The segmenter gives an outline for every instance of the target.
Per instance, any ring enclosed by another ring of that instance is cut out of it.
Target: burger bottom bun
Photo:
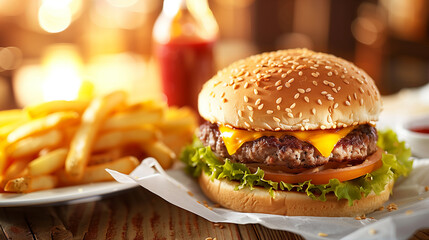
[[[199,178],[199,183],[204,193],[213,201],[224,207],[237,211],[244,212],[263,213],[292,216],[313,216],[336,217],[351,217],[360,216],[374,211],[382,206],[388,199],[393,187],[393,180],[385,186],[385,190],[378,195],[371,193],[366,197],[362,196],[361,200],[355,200],[353,206],[348,206],[348,200],[344,199],[339,200],[332,194],[328,194],[326,201],[313,200],[304,193],[281,191],[274,191],[275,196],[273,199],[267,190],[260,187],[256,187],[252,190],[245,188],[238,190],[233,190],[239,183],[224,179],[220,180],[216,179],[212,180],[203,172]]]

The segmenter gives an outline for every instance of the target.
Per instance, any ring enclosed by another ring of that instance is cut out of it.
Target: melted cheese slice
[[[336,144],[344,137],[354,129],[354,127],[348,127],[340,129],[319,130],[301,131],[290,131],[274,132],[268,131],[262,132],[232,129],[228,127],[224,126],[220,126],[219,129],[227,150],[230,155],[234,154],[245,142],[252,141],[264,136],[275,136],[277,139],[285,135],[290,135],[295,137],[302,141],[308,142],[314,146],[325,157],[329,157]]]

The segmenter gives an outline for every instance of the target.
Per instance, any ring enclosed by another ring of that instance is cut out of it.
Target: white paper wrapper
[[[308,239],[405,239],[419,229],[429,227],[429,192],[425,192],[425,186],[429,186],[429,160],[414,160],[414,169],[408,178],[400,179],[396,184],[390,201],[385,204],[394,203],[398,205],[398,210],[390,212],[386,210],[373,212],[364,220],[358,220],[351,218],[307,217],[291,217],[267,214],[243,213],[221,208],[215,208],[211,210],[203,205],[203,201],[207,201],[209,206],[214,206],[202,193],[196,181],[184,173],[182,167],[177,165],[174,169],[165,172],[154,158],[147,158],[128,176],[115,171],[107,170],[118,182],[125,183],[135,182],[169,202],[213,222],[220,222],[240,224],[259,224],[272,229],[285,230],[299,234]],[[327,233],[328,237],[319,237],[318,233]]]

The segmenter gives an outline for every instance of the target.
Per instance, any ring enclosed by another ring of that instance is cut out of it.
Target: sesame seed
[[[359,87],[359,90],[363,95],[364,91],[362,87]]]
[[[247,96],[245,96],[243,97],[245,102],[247,103],[249,100]]]
[[[323,82],[324,85],[328,85],[329,83],[329,81],[325,80]]]
[[[307,88],[305,91],[308,93],[309,92],[311,92],[311,88]]]
[[[246,122],[244,122],[245,126],[249,128],[250,128],[250,124]]]
[[[336,88],[332,88],[332,91],[336,93],[338,93],[337,89]]]
[[[251,106],[247,106],[247,107],[249,111],[253,111],[253,107]]]
[[[337,89],[337,91],[340,91],[341,90],[341,86],[340,85]]]
[[[258,106],[258,110],[261,110],[264,106],[264,104],[262,104]]]
[[[279,80],[275,83],[275,86],[278,86],[282,84],[282,82],[283,81]]]
[[[294,99],[300,98],[299,97],[299,95],[301,94],[297,93],[294,95]]]
[[[250,122],[254,122],[253,118],[251,117],[253,116],[249,116],[249,118]]]
[[[248,87],[248,82],[246,82],[243,87],[246,88]]]
[[[335,87],[335,84],[333,82],[329,82],[329,86],[331,87]]]
[[[277,104],[280,104],[282,102],[282,98],[280,96],[276,101]]]
[[[261,99],[259,98],[255,101],[255,105],[259,105],[261,103]]]
[[[360,104],[362,107],[363,103],[363,99],[360,99]]]
[[[279,110],[280,112],[281,108],[280,105],[277,105],[277,110]]]
[[[348,80],[344,79],[343,82],[347,84],[351,84],[350,83]]]
[[[273,117],[274,121],[279,122],[280,122],[280,119],[276,117]]]
[[[355,92],[353,95],[355,100],[357,100],[357,94]]]
[[[301,76],[303,76],[303,72],[301,71],[299,71],[298,75]]]
[[[289,108],[285,108],[285,111],[287,112],[291,112],[293,111]]]
[[[281,76],[281,78],[286,78],[287,74],[285,73],[284,72]]]
[[[311,111],[313,115],[316,115],[316,109],[314,108],[313,107]]]
[[[317,102],[319,105],[322,105],[322,103],[321,99],[318,99]]]
[[[259,93],[257,89],[255,87],[254,92],[255,93],[253,94],[258,95],[258,93]]]
[[[296,106],[296,103],[292,103],[290,106],[291,110],[292,109]]]
[[[288,117],[293,118],[293,115],[290,111],[287,115]]]
[[[278,91],[282,89],[282,86],[279,86],[276,88]]]
[[[298,92],[302,94],[305,93],[305,90],[301,88],[296,89],[298,90]]]
[[[245,80],[241,77],[238,77],[237,80],[238,81],[242,81]]]
[[[349,106],[351,105],[349,101],[345,101],[345,103],[348,107]]]
[[[309,103],[309,99],[306,95],[304,98],[304,100],[308,103]]]
[[[322,91],[321,94],[324,95],[329,94],[325,91]]]
[[[322,125],[320,126],[321,130],[327,129],[326,128],[326,126],[324,125]]]
[[[349,95],[348,94],[347,98],[350,102],[351,100],[351,96]]]
[[[332,76],[333,74],[331,71],[327,73],[328,76]]]
[[[327,120],[328,122],[332,122],[332,118],[331,115],[328,115]]]
[[[240,110],[238,110],[238,113],[239,117],[243,117],[243,112]]]
[[[344,79],[345,79],[345,75],[341,75],[341,78]]]
[[[291,73],[292,71],[293,70],[289,69],[286,74],[287,75]],[[283,75],[282,74],[282,76],[283,76]]]
[[[330,66],[325,66],[325,69],[332,69],[332,67]]]
[[[287,81],[287,82],[292,83],[294,80],[294,78],[292,78]]]
[[[271,110],[267,110],[266,113],[268,114],[272,114],[274,112]]]
[[[330,96],[328,96],[327,99],[331,101],[335,99],[334,98]]]
[[[305,65],[300,65],[295,69],[298,70],[302,69],[306,67]]]
[[[300,129],[302,131],[304,131],[305,129],[302,125]]]
[[[317,86],[318,85],[316,81],[313,81],[313,85]]]
[[[302,116],[302,112],[299,112],[299,118],[303,117]]]
[[[285,87],[289,88],[291,85],[289,82],[286,82],[285,85]]]
[[[319,74],[318,72],[314,72],[310,74],[312,75],[312,76],[316,78],[320,75]]]
[[[221,99],[222,98],[225,96],[225,92],[224,91],[221,95]]]
[[[338,108],[339,104],[337,103],[334,104],[334,109]]]
[[[238,88],[240,86],[237,84],[233,84],[233,88],[234,90]]]

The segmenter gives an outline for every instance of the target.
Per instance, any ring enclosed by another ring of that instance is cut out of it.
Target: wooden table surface
[[[67,205],[32,207],[0,208],[0,239],[84,239],[205,239],[209,238],[224,239],[304,239],[300,236],[286,231],[272,230],[256,224],[241,225],[231,224],[216,224],[170,204],[161,198],[142,188],[138,187],[109,196],[97,201]],[[429,228],[415,233],[411,239],[429,239]]]

